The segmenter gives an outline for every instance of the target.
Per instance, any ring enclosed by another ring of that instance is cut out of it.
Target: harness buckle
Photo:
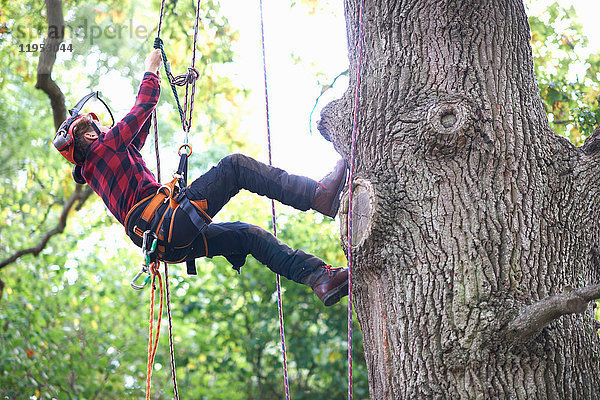
[[[163,201],[163,203],[164,203],[168,202],[171,197],[173,193],[172,189],[170,186],[163,184],[157,190],[157,194],[161,193],[161,192],[163,188],[168,190],[166,197]]]

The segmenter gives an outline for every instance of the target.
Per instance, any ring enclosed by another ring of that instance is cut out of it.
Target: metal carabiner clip
[[[157,245],[157,237],[152,231],[148,230],[144,232],[142,239],[142,251],[144,255],[144,260],[145,262],[142,266],[140,270],[133,279],[130,284],[133,289],[140,290],[144,288],[150,280],[151,277],[149,267],[152,261],[150,256],[155,253]],[[137,284],[137,281],[144,272],[148,274],[143,283],[140,285]]]
[[[139,272],[136,275],[130,283],[131,287],[136,290],[140,290],[144,289],[144,288],[150,280],[149,270],[148,269],[146,265],[143,265]],[[148,273],[148,275],[145,279],[141,286],[136,283],[136,282],[143,273]]]
[[[157,238],[156,234],[151,231],[152,230],[148,230],[143,233],[142,240],[142,250],[144,255],[147,256],[151,255],[156,250],[157,242],[156,240]],[[153,241],[149,243],[149,239]]]

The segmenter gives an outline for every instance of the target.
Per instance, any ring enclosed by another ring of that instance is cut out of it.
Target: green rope
[[[160,37],[156,37],[154,41],[154,49],[160,49],[162,57],[164,68],[175,99],[180,116],[181,121],[182,125],[184,131],[187,131],[186,120],[183,109],[181,106],[179,98],[177,91],[176,86],[173,82],[173,76],[171,72],[170,64],[167,58],[167,56],[164,50],[164,45],[162,40]]]

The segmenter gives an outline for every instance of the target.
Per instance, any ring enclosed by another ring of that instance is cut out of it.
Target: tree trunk
[[[599,250],[599,155],[594,136],[580,149],[550,130],[533,71],[529,29],[523,5],[519,0],[365,1],[364,36],[356,150],[353,220],[353,298],[362,330],[372,399],[600,399],[600,342],[592,307],[585,304],[598,295],[598,286],[588,290],[568,290],[600,283]],[[324,108],[319,129],[349,161],[357,55],[360,0],[345,0],[350,56],[351,84],[345,96]],[[344,222],[341,233],[347,238]]]

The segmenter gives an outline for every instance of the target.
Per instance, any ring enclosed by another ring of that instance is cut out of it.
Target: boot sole
[[[339,286],[330,292],[326,294],[322,300],[325,306],[331,306],[339,302],[343,297],[347,296],[348,292],[348,281],[344,284]]]

